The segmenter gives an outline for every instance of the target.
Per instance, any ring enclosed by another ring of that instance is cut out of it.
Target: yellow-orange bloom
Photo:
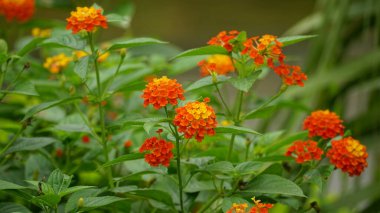
[[[147,107],[151,103],[155,109],[159,109],[169,104],[174,105],[178,105],[178,99],[185,100],[184,94],[183,96],[184,91],[181,84],[180,84],[174,79],[170,79],[165,76],[159,78],[155,78],[147,84],[142,96],[141,96],[144,100],[144,107]]]
[[[261,203],[261,200],[256,200],[254,196],[252,199],[254,201],[255,205],[255,206],[250,209],[249,213],[268,213],[269,209],[273,207],[273,204],[271,204]]]
[[[213,55],[204,60],[203,60],[197,64],[200,68],[200,71],[202,76],[206,76],[211,74],[211,72],[215,72],[220,75],[225,75],[229,73],[230,72],[234,72],[234,67],[232,61],[230,57],[226,55]]]
[[[71,29],[74,34],[75,34],[82,30],[89,32],[91,32],[95,31],[97,27],[107,28],[108,26],[106,17],[102,15],[102,13],[101,9],[96,9],[93,7],[78,7],[77,6],[76,11],[72,11],[70,17],[66,19],[68,23],[66,29]]]
[[[330,110],[319,110],[311,113],[311,115],[307,117],[304,121],[304,129],[309,131],[309,137],[319,136],[325,139],[333,138],[338,135],[343,135],[344,131],[344,127],[342,123],[343,121],[333,112],[328,111]]]
[[[209,102],[209,98],[205,98],[204,102],[199,102],[197,101],[188,103],[184,106],[176,109],[176,114],[173,122],[178,128],[178,132],[184,133],[184,137],[188,139],[194,137],[198,142],[202,141],[205,135],[209,135],[211,136],[215,134],[215,128],[217,124],[216,117],[214,110],[211,106],[207,105],[207,102]]]
[[[62,53],[55,56],[50,57],[46,59],[43,65],[44,68],[48,69],[51,73],[55,74],[58,73],[68,65],[72,60],[72,58],[65,55],[65,54]]]
[[[246,208],[247,210],[248,206],[246,203],[241,204],[233,203],[232,208],[231,206],[231,210],[230,208],[226,213],[246,213]]]
[[[4,15],[6,17],[7,21],[17,20],[21,22],[24,22],[29,20],[33,15],[35,11],[35,0],[0,0],[0,15]]]
[[[32,36],[35,37],[46,38],[51,36],[51,29],[45,29],[37,28],[33,28],[31,32]]]
[[[357,140],[351,137],[347,137],[340,140],[336,140],[332,141],[331,145],[332,145],[331,149],[328,151],[326,156],[330,159],[330,163],[331,163],[344,172],[346,172],[351,176],[355,176],[353,175],[359,176],[364,170],[368,165],[367,160],[368,154],[366,151],[366,147]]]
[[[73,54],[74,58],[77,60],[84,57],[88,55],[88,53],[84,51],[80,50],[76,50],[78,51],[74,51]],[[100,63],[104,62],[109,56],[110,54],[109,52],[105,52],[103,53],[99,53],[97,60]]]

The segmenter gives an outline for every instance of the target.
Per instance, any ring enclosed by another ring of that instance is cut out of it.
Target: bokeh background
[[[322,212],[380,212],[380,169],[379,165],[380,155],[380,0],[268,0],[264,1],[256,0],[185,0],[162,0],[158,1],[146,0],[98,0],[94,1],[78,0],[38,0],[39,7],[32,22],[38,22],[46,26],[64,24],[64,20],[75,5],[90,5],[95,2],[107,10],[124,14],[125,22],[122,27],[112,27],[106,31],[102,31],[99,40],[115,39],[121,36],[148,36],[171,42],[171,47],[153,49],[169,58],[182,50],[204,46],[209,38],[224,30],[245,30],[250,35],[274,34],[279,36],[294,35],[318,35],[314,39],[286,48],[286,52],[292,62],[301,64],[303,69],[310,77],[304,88],[292,88],[283,99],[296,100],[297,104],[289,104],[271,114],[265,119],[252,123],[253,127],[262,131],[288,129],[299,130],[308,110],[323,109],[330,109],[342,116],[347,127],[352,130],[352,134],[368,147],[369,155],[369,167],[362,176],[352,179],[336,171],[322,190],[316,190],[316,196],[320,198]],[[254,97],[265,98],[277,91],[280,81],[277,77],[270,73],[254,87]],[[200,77],[196,67],[180,76],[181,81],[190,82]],[[2,22],[0,36],[10,27],[8,23]],[[27,34],[28,30],[18,33]],[[27,30],[28,23],[24,24]]]

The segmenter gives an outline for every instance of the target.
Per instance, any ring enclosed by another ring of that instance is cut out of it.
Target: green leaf
[[[187,92],[197,89],[209,86],[210,86],[214,85],[212,76],[206,76],[208,77],[200,78],[202,79],[196,81],[187,87],[185,90]],[[231,78],[223,75],[219,75],[215,78],[217,78],[217,82],[218,84],[226,81]]]
[[[135,39],[125,40],[127,41],[117,42],[115,43],[107,50],[110,51],[123,48],[128,48],[141,46],[159,44],[164,44],[168,42],[166,42],[151,38],[133,38]]]
[[[47,182],[53,189],[55,193],[55,194],[59,195],[61,191],[63,191],[69,187],[72,177],[62,173],[59,169],[55,169],[50,175]]]
[[[26,112],[25,116],[22,121],[24,121],[29,118],[30,118],[37,113],[55,106],[70,102],[79,99],[81,99],[81,97],[70,97],[68,98],[67,98],[55,101],[47,102],[37,105],[33,107],[29,110]]]
[[[53,143],[57,143],[59,141],[55,139],[47,137],[36,137],[32,138],[20,138],[4,153],[7,154],[15,152],[24,151],[36,150],[51,144]]]
[[[260,70],[258,70],[245,77],[237,76],[239,77],[231,78],[229,81],[233,86],[239,90],[246,92],[248,92],[258,78],[262,71]]]
[[[287,46],[301,42],[305,40],[306,40],[317,37],[317,35],[301,35],[297,36],[290,36],[278,38],[278,41],[282,42],[284,47]]]
[[[248,133],[258,135],[262,135],[262,134],[248,128],[235,126],[228,126],[224,127],[216,127],[215,130],[218,133],[224,133],[241,134]]]
[[[17,84],[13,90],[9,91],[2,91],[0,92],[6,93],[17,94],[33,96],[39,96],[38,92],[36,91],[35,87],[32,82],[28,81],[24,82]]]
[[[31,211],[27,209],[27,208],[22,205],[16,203],[12,203],[4,202],[2,203],[0,203],[0,212],[3,213],[31,213]]]
[[[228,174],[234,171],[234,167],[231,162],[225,161],[220,161],[222,162],[217,162],[213,164],[208,165],[203,169],[206,171],[213,173],[224,173]]]
[[[142,171],[140,172],[139,172],[127,175],[120,178],[115,178],[115,182],[121,182],[129,180],[141,180],[141,176],[148,174],[161,174],[157,171]]]
[[[278,141],[273,143],[272,145],[265,148],[264,153],[272,153],[276,151],[277,150],[281,149],[283,147],[288,145],[297,140],[299,140],[307,137],[308,133],[307,131],[301,131],[303,132],[296,133],[287,137],[284,138]]]
[[[50,206],[48,207],[55,208],[60,201],[61,200],[60,196],[59,196],[55,194],[45,194],[47,195],[43,195],[36,197],[34,197],[31,201],[31,202],[40,204]]]
[[[107,19],[107,23],[110,23],[122,28],[126,29],[130,25],[131,19],[131,17],[127,15],[124,15],[124,16],[114,13],[110,14],[108,14],[106,15]]]
[[[61,35],[44,40],[39,46],[46,46],[57,47],[61,47],[79,50],[83,50],[86,47],[87,43],[85,39],[84,39],[78,35],[68,34],[63,34],[65,35]]]
[[[157,123],[164,122],[168,120],[168,118],[164,117],[154,117],[152,118],[148,118],[136,119],[130,120],[132,119],[122,119],[117,121],[110,124],[109,128],[122,127],[137,125],[138,126],[142,126],[146,123]]]
[[[8,46],[5,40],[1,39],[0,40],[0,64],[1,66],[3,62],[4,63],[7,59],[8,50]]]
[[[93,69],[94,67],[93,61],[93,57],[90,55],[91,56],[87,56],[80,58],[76,63],[75,61],[74,72],[83,80],[85,80],[87,76],[87,73]]]
[[[262,108],[256,109],[253,110],[246,114],[244,117],[245,120],[248,119],[265,118],[267,118],[269,117],[277,110],[277,106],[273,105],[275,106],[267,106]]]
[[[110,204],[124,200],[126,199],[124,198],[123,198],[112,196],[103,196],[101,197],[84,197],[83,208],[84,209],[90,209],[97,208],[109,205]]]
[[[67,195],[70,194],[86,189],[92,188],[95,186],[73,186],[75,187],[70,187],[63,190],[61,190],[61,193],[60,191],[59,196],[61,196],[62,197]]]
[[[305,197],[302,190],[298,185],[291,181],[282,177],[275,175],[266,174],[262,174],[257,177],[250,182],[248,188],[243,191],[252,194],[258,193],[263,194],[278,194],[288,196],[294,196]]]
[[[103,167],[107,167],[112,166],[117,164],[122,163],[126,161],[140,159],[144,158],[145,154],[143,153],[133,153],[131,154],[127,154],[119,157],[106,163],[101,166]]]
[[[191,49],[183,52],[179,54],[172,58],[173,59],[181,58],[182,57],[193,56],[206,55],[210,55],[219,54],[228,55],[229,53],[226,49],[220,46],[210,45],[211,46],[206,46],[198,48]]]
[[[99,195],[104,190],[96,189],[84,189],[84,190],[76,192],[70,196],[65,206],[65,211],[66,213],[71,212],[77,208],[77,205],[79,198],[91,197],[95,197]]]
[[[18,56],[22,57],[29,53],[31,51],[38,47],[38,45],[42,43],[42,42],[47,39],[45,38],[33,38],[31,41],[24,46],[23,47],[23,48],[18,51],[17,54]]]
[[[269,167],[270,164],[269,163],[257,162],[250,161],[246,162],[240,163],[235,167],[235,171],[240,175],[252,174],[259,173],[259,172],[264,170],[265,168]]]
[[[138,196],[144,199],[148,198],[165,204],[169,206],[173,206],[173,202],[171,196],[165,192],[160,190],[150,189],[139,189],[137,190],[130,191],[127,193],[126,194],[127,197],[129,193],[130,194],[136,196]]]
[[[315,184],[320,189],[322,189],[322,183],[323,185],[322,177],[318,169],[314,169],[306,172],[303,176],[303,181],[304,183],[308,183]]]
[[[1,180],[0,181],[0,190],[16,189],[23,189],[26,187],[19,185],[15,184],[7,181]]]

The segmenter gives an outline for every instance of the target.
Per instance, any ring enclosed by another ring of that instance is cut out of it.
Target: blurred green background
[[[380,155],[380,0],[268,0],[264,1],[256,0],[186,0],[163,0],[159,1],[145,0],[99,0],[95,1],[75,0],[41,0],[33,22],[40,20],[48,26],[44,21],[52,19],[63,21],[75,5],[90,5],[95,2],[105,8],[106,11],[117,11],[125,14],[125,24],[122,28],[116,27],[101,32],[100,40],[108,40],[122,36],[148,36],[167,41],[174,45],[172,52],[206,45],[209,38],[224,30],[245,30],[250,35],[272,34],[280,36],[287,35],[314,34],[318,37],[291,47],[285,50],[292,62],[300,64],[309,77],[304,88],[292,88],[283,99],[295,100],[300,104],[291,107],[303,107],[309,110],[324,109],[331,109],[343,118],[348,129],[351,129],[354,136],[367,146],[369,154],[369,167],[360,177],[350,178],[336,171],[320,194],[316,193],[321,203],[322,212],[380,212],[380,169],[379,165]],[[300,130],[302,121],[308,112],[291,110],[286,107],[275,112],[267,119],[251,124],[262,131],[285,129]],[[265,79],[257,84],[254,89],[254,96],[260,98],[267,97],[277,91],[280,81],[275,75],[270,73]],[[199,78],[198,69],[182,74],[179,78],[184,81],[190,81]],[[10,25],[2,21],[0,30],[4,31]]]

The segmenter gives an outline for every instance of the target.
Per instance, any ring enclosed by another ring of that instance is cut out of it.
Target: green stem
[[[108,82],[105,87],[103,92],[107,92],[107,91],[115,79],[119,72],[123,62],[125,58],[125,54],[121,54],[119,63],[117,67],[116,71],[109,81]]]
[[[227,110],[228,116],[232,117],[232,115],[231,111],[225,101],[216,83],[214,83],[214,85],[220,98],[223,105],[226,110]]]
[[[94,60],[94,64],[96,73],[96,79],[98,92],[98,96],[99,116],[100,121],[101,125],[101,143],[103,146],[103,153],[105,158],[105,162],[109,162],[108,149],[106,135],[104,111],[101,101],[102,102],[103,97],[100,79],[100,73],[97,60],[97,53],[94,46],[92,33],[88,33],[88,37],[89,43]],[[106,167],[106,169],[107,177],[110,188],[114,188],[113,180],[112,169],[111,167]]]
[[[236,117],[234,121],[236,126],[238,126],[240,123],[240,116],[242,105],[244,93],[245,92],[241,91],[239,93],[239,98],[237,112]],[[236,136],[235,134],[232,134],[230,142],[229,147],[227,158],[227,162],[228,160],[229,162],[232,155],[232,154],[234,143]]]
[[[2,156],[10,147],[18,138],[20,136],[24,129],[24,127],[21,127],[13,137],[9,143],[0,151],[0,156]]]
[[[229,144],[229,148],[227,157],[227,161],[230,161],[232,154],[233,147],[236,135],[234,134],[232,134],[231,139]]]
[[[198,213],[202,213],[206,211],[220,196],[219,194],[215,194],[214,197],[213,197],[204,205],[202,207],[198,212]]]

